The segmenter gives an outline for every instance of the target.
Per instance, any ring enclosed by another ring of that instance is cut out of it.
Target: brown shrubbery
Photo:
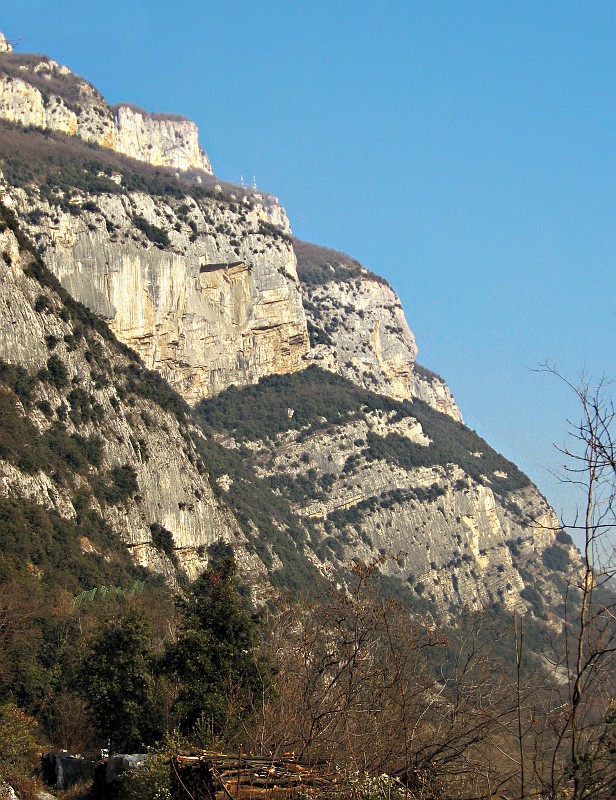
[[[585,666],[576,698],[576,628],[569,628],[570,639],[551,650],[546,643],[540,662],[529,652],[526,635],[531,623],[480,614],[467,616],[458,628],[446,630],[413,615],[405,605],[381,594],[375,566],[354,565],[351,585],[310,602],[278,601],[258,617],[248,610],[237,591],[232,563],[226,557],[173,606],[153,590],[76,606],[57,595],[52,612],[41,595],[21,591],[18,583],[5,584],[0,600],[2,663],[13,667],[3,673],[0,758],[10,774],[27,776],[26,764],[39,739],[36,723],[14,704],[23,690],[31,691],[29,705],[55,747],[105,746],[108,738],[141,751],[165,736],[151,778],[157,793],[165,788],[165,753],[192,745],[279,759],[290,754],[308,764],[327,763],[362,795],[382,773],[398,777],[415,800],[458,798],[612,798],[616,725],[613,663],[602,657],[600,670]],[[594,659],[615,633],[604,625],[600,635],[588,628],[588,655]],[[44,670],[48,650],[53,652],[56,674]],[[37,675],[43,683],[23,684],[23,675]],[[578,769],[572,769],[572,746],[576,754]],[[182,739],[172,732],[182,728]]]

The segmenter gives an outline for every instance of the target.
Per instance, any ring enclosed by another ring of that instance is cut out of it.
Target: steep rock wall
[[[25,417],[34,427],[30,445],[53,430],[66,450],[67,473],[62,477],[31,464],[26,467],[21,453],[13,460],[8,449],[0,460],[0,496],[27,499],[72,519],[85,502],[103,516],[130,549],[135,561],[175,580],[178,569],[192,579],[208,564],[208,547],[221,540],[232,543],[243,572],[254,581],[263,581],[266,569],[256,556],[246,549],[246,540],[232,514],[213,492],[195,446],[195,436],[200,436],[183,413],[176,414],[161,405],[161,398],[149,399],[142,383],[142,371],[128,355],[121,353],[116,342],[90,327],[78,308],[66,306],[58,293],[29,274],[35,258],[20,246],[12,229],[6,225],[3,211],[0,227],[0,362],[26,370],[33,394],[27,409],[14,395],[0,375],[0,396],[11,399],[18,417]],[[138,493],[122,500],[105,495],[104,487],[114,468],[129,464],[134,471]],[[75,468],[77,454],[70,456],[70,447],[100,440],[100,456],[87,467]],[[153,540],[152,525],[170,533],[173,559]]]
[[[232,385],[255,382],[263,375],[301,370],[310,359],[366,387],[398,399],[420,397],[439,410],[461,420],[460,412],[444,380],[415,364],[417,348],[397,297],[386,283],[340,253],[296,242],[299,257],[320,270],[318,281],[305,280],[298,293],[295,256],[288,243],[290,230],[284,209],[270,198],[253,192],[246,207],[247,193],[239,190],[239,202],[175,203],[143,194],[95,198],[66,192],[53,203],[37,203],[37,197],[18,198],[21,214],[39,213],[51,221],[32,229],[50,267],[74,296],[105,317],[121,340],[136,348],[148,366],[159,370],[191,402]],[[187,119],[149,114],[132,105],[109,106],[93,86],[50,59],[39,56],[15,56],[8,45],[0,56],[0,119],[76,136],[148,164],[211,174],[210,163],[199,146],[197,127]],[[303,306],[309,317],[313,348],[309,360]],[[74,213],[83,204],[100,208],[100,216],[94,212]],[[178,206],[190,209],[177,216]],[[121,182],[121,170],[111,177]]]
[[[301,370],[309,347],[301,296],[284,212],[272,199],[250,194],[237,203],[187,197],[176,200],[140,193],[89,196],[72,192],[70,210],[31,192],[4,187],[21,216],[36,220],[27,227],[48,266],[71,294],[107,320],[119,339],[135,349],[148,367],[158,370],[189,402],[211,395],[230,385],[256,382],[263,375]],[[274,226],[273,219],[285,227]]]
[[[51,60],[42,58],[38,63],[29,63],[27,67],[12,63],[10,54],[0,55],[0,118],[20,125],[52,130],[77,137],[114,150],[116,143],[116,131],[111,109],[91,85],[75,76],[71,71]],[[68,99],[59,94],[65,86],[71,90],[72,100]]]
[[[172,167],[181,170],[198,169],[211,174],[212,170],[209,160],[199,145],[197,127],[191,120],[162,115],[155,116],[129,105],[118,105],[113,108],[116,128],[116,150],[132,158],[158,166]]]
[[[199,144],[197,126],[191,121],[172,115],[151,115],[127,103],[110,107],[93,86],[73,73],[69,69],[46,57],[33,55],[22,56],[12,52],[5,39],[5,47],[0,52],[0,118],[21,125],[56,131],[88,141],[146,163],[185,171],[192,169],[212,174],[210,162]]]
[[[244,573],[261,580],[267,571],[277,584],[314,590],[316,576],[343,583],[350,559],[381,560],[382,577],[397,591],[446,615],[452,606],[526,608],[546,617],[543,600],[555,607],[566,578],[547,569],[547,563],[576,566],[576,553],[566,541],[555,540],[553,512],[524,476],[457,422],[461,415],[444,381],[416,364],[417,347],[396,295],[384,281],[344,255],[296,242],[294,251],[284,209],[271,197],[203,180],[189,189],[187,179],[142,167],[140,173],[115,155],[113,165],[88,147],[53,166],[55,142],[39,134],[37,163],[31,172],[13,164],[13,185],[2,185],[2,198],[15,209],[43,259],[69,293],[109,322],[110,328],[191,402],[214,395],[234,384],[246,386],[240,415],[223,415],[204,440],[187,417],[169,412],[156,395],[167,391],[151,377],[139,391],[141,368],[108,339],[100,322],[86,330],[62,293],[24,273],[29,263],[10,230],[2,228],[0,272],[0,359],[26,369],[35,386],[33,403],[20,409],[7,384],[0,389],[42,435],[60,422],[63,437],[101,438],[101,458],[63,484],[50,473],[4,459],[0,464],[0,492],[51,507],[67,518],[79,514],[75,491],[85,490],[93,507],[106,515],[138,561],[175,578],[174,560],[192,578],[207,562],[207,547],[220,540],[232,542]],[[81,138],[155,165],[208,170],[191,122],[150,117],[134,107],[114,113],[92,86],[48,59],[33,57],[11,62],[6,51],[0,54],[0,119]],[[137,492],[123,502],[105,494],[105,482],[122,465],[134,468]],[[220,502],[203,473],[210,469],[228,505]],[[160,540],[169,533],[173,552],[161,549]],[[548,548],[558,548],[558,558],[543,559]],[[261,413],[262,431],[249,430]],[[312,361],[330,372],[304,369]],[[412,401],[417,397],[447,417]],[[243,393],[231,394],[231,410]]]
[[[555,536],[559,524],[552,510],[527,478],[476,435],[457,422],[419,401],[403,404],[358,389],[352,384],[313,368],[306,373],[263,382],[257,389],[224,394],[197,407],[223,447],[241,451],[253,464],[259,479],[288,501],[308,531],[303,550],[332,579],[344,580],[345,571],[353,560],[378,564],[387,590],[445,618],[462,607],[478,610],[495,606],[522,611],[532,608],[535,614],[557,624],[557,615],[548,615],[545,609],[558,607],[568,578],[545,565],[559,562],[563,572],[579,567],[579,555],[569,541]]]
[[[436,409],[460,421],[461,413],[448,387],[440,377],[416,364],[417,345],[407,322],[399,299],[387,282],[367,270],[358,262],[342,253],[296,240],[294,246],[298,260],[298,269],[313,349],[312,356],[316,363],[364,387],[400,400],[418,397]]]

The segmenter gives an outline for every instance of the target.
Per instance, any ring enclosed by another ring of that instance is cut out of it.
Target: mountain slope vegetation
[[[521,471],[465,425],[444,380],[416,364],[417,348],[398,299],[388,283],[345,254],[293,239],[284,210],[272,196],[223,183],[202,171],[158,168],[52,127],[24,128],[10,122],[15,108],[0,108],[0,169],[0,696],[0,770],[33,799],[11,741],[79,749],[139,749],[163,741],[160,767],[180,730],[182,745],[278,756],[290,751],[338,766],[343,793],[363,798],[606,797],[614,787],[613,664],[594,668],[597,644],[614,641],[613,615],[599,613],[597,625],[584,627],[589,593],[604,613],[612,609],[609,593],[593,592],[592,576],[542,496]],[[105,104],[93,87],[43,57],[8,57],[0,74],[19,96],[21,66],[50,72],[49,92],[75,115]],[[168,784],[146,769],[132,796],[167,798]],[[595,636],[588,663],[579,656],[592,631]],[[39,92],[47,79],[36,73],[29,86]]]

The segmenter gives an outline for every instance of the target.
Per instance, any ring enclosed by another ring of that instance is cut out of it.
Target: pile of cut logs
[[[340,790],[339,779],[328,764],[307,764],[291,758],[275,759],[246,756],[242,754],[230,755],[207,751],[194,751],[189,755],[173,755],[170,762],[171,774],[171,800],[247,800],[261,798],[269,800],[287,799],[318,794],[322,797]]]

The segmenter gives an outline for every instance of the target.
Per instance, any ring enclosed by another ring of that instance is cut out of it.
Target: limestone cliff
[[[262,381],[258,386],[225,393],[196,407],[206,429],[227,449],[239,450],[265,484],[289,503],[302,524],[295,541],[326,576],[343,581],[347,566],[354,558],[366,563],[379,562],[388,590],[434,614],[446,615],[459,608],[480,609],[495,605],[510,609],[534,608],[535,614],[551,619],[546,610],[558,606],[566,576],[545,568],[552,561],[574,568],[579,558],[569,539],[554,537],[558,526],[553,511],[525,476],[472,431],[419,400],[399,402],[363,389],[329,372],[312,366],[306,372]]]
[[[0,198],[16,215],[2,230],[0,359],[7,364],[1,389],[15,419],[26,419],[35,441],[55,436],[67,452],[86,448],[66,482],[16,452],[2,459],[0,492],[52,507],[65,518],[79,515],[84,491],[90,508],[108,518],[138,561],[175,579],[180,569],[192,578],[207,563],[208,547],[220,539],[232,542],[245,575],[256,585],[270,583],[307,594],[325,580],[344,585],[352,559],[380,562],[383,587],[434,615],[446,616],[461,607],[533,608],[534,615],[552,624],[567,570],[577,570],[578,556],[568,540],[557,536],[555,515],[524,475],[461,423],[460,411],[443,379],[416,364],[417,347],[397,297],[386,282],[343,254],[293,240],[284,209],[273,197],[215,180],[198,146],[195,127],[183,120],[152,117],[130,106],[112,110],[90,84],[42,56],[13,58],[0,44]],[[38,256],[19,243],[16,234],[29,236]],[[26,404],[17,388],[31,386]],[[191,410],[159,375],[195,407]],[[45,278],[47,266],[60,283]],[[110,332],[137,354],[121,348]]]
[[[182,171],[200,169],[199,184],[178,180],[178,185],[152,186],[152,175],[129,181],[130,162],[102,160],[75,148],[50,168],[60,143],[41,139],[33,146],[41,167],[36,181],[23,180],[24,167],[8,175],[6,189],[50,268],[73,295],[107,320],[118,337],[137,351],[147,366],[159,370],[191,403],[231,386],[252,383],[264,375],[297,371],[313,361],[363,386],[399,399],[418,397],[458,420],[462,417],[444,381],[415,363],[417,348],[398,299],[386,282],[341,254],[296,241],[292,249],[290,227],[283,208],[271,197],[237,187],[224,189],[206,174],[212,170],[198,142],[196,125],[187,120],[166,115],[151,115],[131,105],[109,106],[93,86],[49,58],[11,54],[9,44],[0,56],[0,119],[81,138],[139,161]],[[67,158],[75,161],[78,181],[62,179]],[[305,313],[308,317],[313,347],[310,353]],[[296,252],[300,259],[301,287],[296,273]]]
[[[53,165],[58,144],[31,132],[32,160],[39,159],[41,175],[36,182],[22,178],[23,170],[17,170],[25,144],[14,144],[16,157],[6,158],[4,192],[18,210],[47,265],[73,295],[106,320],[120,339],[136,349],[148,367],[156,369],[191,403],[234,385],[250,384],[267,374],[295,372],[313,361],[363,386],[398,399],[420,398],[457,420],[462,417],[444,381],[415,363],[416,345],[397,296],[385,281],[338,253],[293,240],[285,211],[273,197],[244,189],[216,184],[164,183],[151,174],[134,174],[129,163],[93,161],[91,151],[70,149],[80,188],[70,176],[62,182]],[[17,131],[0,130],[6,154]],[[296,268],[298,256],[301,282]]]
[[[145,161],[156,166],[172,167],[181,170],[197,169],[211,174],[212,170],[209,160],[199,145],[197,126],[190,120],[172,115],[150,114],[132,105],[122,104],[113,107],[116,130],[116,144],[114,150],[141,161]]]
[[[418,398],[460,422],[462,417],[448,387],[439,376],[416,363],[417,346],[404,314],[399,298],[384,279],[368,271],[358,262],[344,254],[295,239],[294,245],[313,350],[312,357],[316,363],[364,387],[400,400]]]
[[[198,435],[181,405],[163,382],[143,370],[128,350],[123,351],[103,325],[59,289],[45,269],[25,247],[14,216],[0,208],[0,397],[4,403],[0,452],[0,496],[26,500],[57,512],[62,517],[73,520],[87,510],[104,518],[130,550],[135,561],[164,574],[172,583],[179,572],[195,578],[208,562],[208,547],[221,540],[232,543],[244,571],[255,582],[263,581],[264,565],[246,549],[246,539],[231,513],[213,492],[197,449]],[[152,533],[163,531],[167,547]]]
[[[565,576],[545,569],[546,553],[559,549],[551,563],[575,565],[576,553],[567,541],[554,538],[554,513],[521,473],[465,427],[418,400],[401,402],[365,390],[316,366],[293,374],[263,379],[259,385],[231,390],[198,405],[196,418],[153,372],[145,372],[126,349],[124,353],[103,324],[60,289],[43,265],[20,244],[21,233],[10,213],[3,212],[0,234],[0,401],[9,402],[11,430],[26,425],[28,448],[11,447],[11,435],[4,431],[0,453],[0,496],[26,499],[70,519],[83,515],[84,506],[107,519],[138,561],[174,580],[179,570],[193,578],[208,561],[208,548],[221,540],[232,543],[243,573],[260,592],[267,581],[303,592],[314,590],[320,580],[345,581],[350,560],[381,561],[382,578],[392,590],[435,616],[446,616],[461,605],[476,609],[498,604],[506,608],[530,608],[549,621]],[[60,456],[62,468],[45,466],[49,446]],[[216,494],[205,475],[216,481]]]
[[[152,115],[132,105],[122,104],[111,107],[94,87],[67,68],[44,56],[16,54],[3,36],[0,48],[0,118],[20,125],[55,131],[80,138],[155,166],[163,166],[185,171],[191,169],[213,173],[208,158],[199,145],[197,127],[193,122],[174,115]]]
[[[213,190],[210,196],[198,186],[179,188],[176,198],[157,192],[121,190],[131,177],[125,165],[118,163],[105,185],[114,191],[100,191],[99,168],[87,162],[79,178],[90,169],[92,179],[99,189],[94,193],[65,186],[50,194],[43,185],[24,184],[18,188],[5,181],[3,194],[24,220],[46,263],[72,295],[107,320],[118,337],[137,351],[147,366],[157,370],[191,402],[214,393],[230,385],[256,382],[263,375],[300,370],[310,346],[286,215],[273,198],[253,192],[224,197]]]

